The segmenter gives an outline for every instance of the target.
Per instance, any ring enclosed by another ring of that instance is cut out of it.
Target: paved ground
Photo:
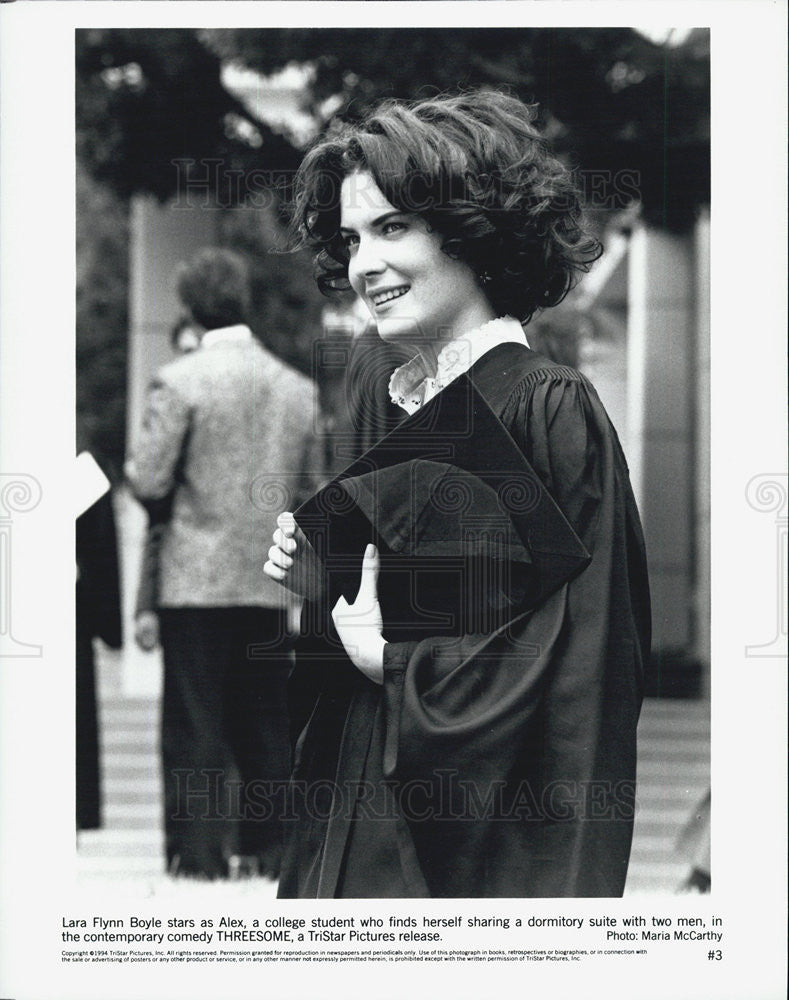
[[[134,697],[123,693],[123,665],[108,659],[100,665],[99,684],[105,827],[100,831],[86,831],[79,835],[78,868],[82,884],[124,887],[143,896],[215,892],[254,893],[275,897],[275,884],[262,880],[233,884],[196,885],[169,879],[163,874],[158,737],[158,696],[151,678],[140,686],[150,690]],[[645,704],[640,725],[639,774],[636,827],[626,894],[674,894],[688,869],[685,861],[677,856],[676,846],[678,833],[702,797],[709,782],[709,704],[703,700],[648,700]],[[136,664],[137,672],[151,671],[151,663]]]

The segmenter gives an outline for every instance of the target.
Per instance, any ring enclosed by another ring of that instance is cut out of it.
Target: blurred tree
[[[637,188],[648,220],[658,225],[680,230],[692,223],[697,207],[709,201],[709,31],[697,28],[678,46],[659,45],[630,28],[576,29],[502,28],[483,29],[357,29],[207,30],[201,34],[207,45],[223,59],[240,63],[268,75],[292,62],[310,64],[314,70],[304,101],[321,126],[338,110],[345,118],[356,119],[382,97],[419,98],[438,92],[483,85],[505,87],[526,101],[540,104],[542,122],[556,148],[583,168],[588,197],[597,208],[622,208]]]
[[[650,222],[678,230],[692,223],[696,208],[709,200],[709,31],[697,28],[678,46],[658,44],[630,28],[572,29],[504,28],[478,29],[414,29],[247,29],[85,30],[77,32],[77,128],[79,153],[97,178],[109,181],[122,194],[144,189],[164,198],[176,191],[178,159],[213,159],[223,166],[216,173],[221,200],[233,199],[232,179],[249,170],[272,170],[288,177],[301,157],[297,145],[262,122],[248,105],[226,91],[221,82],[222,62],[235,62],[268,76],[292,63],[308,64],[313,71],[303,99],[319,130],[334,113],[355,119],[382,97],[415,98],[442,91],[482,85],[506,87],[525,100],[539,102],[543,124],[557,149],[582,167],[592,206],[619,209],[637,191]]]
[[[123,197],[142,190],[165,200],[177,190],[179,161],[211,158],[220,162],[223,169],[215,171],[219,199],[232,199],[234,177],[266,163],[288,172],[298,165],[299,155],[292,145],[262,122],[221,85],[221,59],[203,44],[195,31],[186,29],[86,29],[76,31],[76,119],[77,153],[96,179],[107,182]]]
[[[97,183],[78,164],[76,190],[76,324],[77,419],[79,447],[93,451],[113,478],[120,477],[123,462],[125,439],[127,309],[128,267],[128,214],[126,204],[110,189]]]

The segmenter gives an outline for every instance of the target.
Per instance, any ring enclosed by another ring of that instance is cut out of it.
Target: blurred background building
[[[607,249],[603,258],[566,302],[536,318],[526,331],[533,346],[579,368],[592,378],[621,436],[644,523],[653,591],[654,637],[641,739],[641,783],[633,867],[634,889],[674,888],[683,870],[673,851],[676,834],[709,782],[709,33],[706,29],[645,35],[631,29],[373,29],[77,30],[77,348],[78,420],[91,447],[119,479],[126,448],[137,430],[148,379],[172,355],[168,334],[179,311],[172,278],[175,265],[205,244],[229,246],[249,255],[254,280],[253,328],[264,344],[319,382],[329,462],[345,422],[341,333],[315,288],[308,256],[285,250],[289,185],[306,145],[339,115],[355,119],[381,97],[409,98],[478,85],[501,87],[540,107],[540,121],[555,147],[577,172],[588,209]],[[156,849],[158,810],[149,806],[153,766],[145,755],[154,737],[160,672],[157,654],[143,654],[128,646],[103,675],[105,774],[108,795],[106,839],[82,844],[88,869],[100,869],[108,855],[145,872]],[[125,610],[131,616],[144,522],[142,512],[118,490]]]

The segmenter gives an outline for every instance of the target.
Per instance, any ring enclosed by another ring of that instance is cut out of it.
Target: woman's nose
[[[349,264],[349,277],[353,283],[354,277],[358,281],[382,273],[386,266],[385,262],[379,252],[375,241],[362,239],[359,243],[356,250]]]

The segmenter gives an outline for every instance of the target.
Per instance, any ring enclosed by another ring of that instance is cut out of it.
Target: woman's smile
[[[409,291],[409,285],[401,285],[394,288],[386,289],[378,291],[372,290],[368,291],[368,296],[377,310],[379,310],[392,301],[402,297]]]

